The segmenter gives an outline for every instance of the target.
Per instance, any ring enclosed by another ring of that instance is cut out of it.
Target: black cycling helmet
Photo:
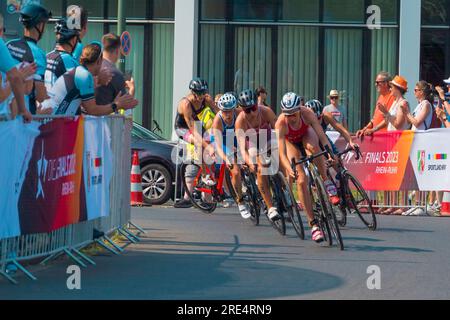
[[[29,4],[22,8],[20,12],[20,16],[19,21],[27,28],[31,28],[36,27],[40,23],[44,22],[45,23],[52,17],[52,13],[42,6],[38,4]]]
[[[315,113],[318,118],[322,115],[323,111],[324,108],[322,103],[318,100],[316,99],[312,99],[314,100],[308,100],[310,101],[306,102],[305,107],[306,107],[310,109]]]
[[[57,43],[61,44],[68,43],[72,38],[76,37],[78,38],[80,33],[79,30],[70,28],[68,27],[66,19],[62,18],[62,19],[58,20],[55,25],[55,33],[60,36],[57,39]]]
[[[199,78],[195,78],[191,80],[189,84],[189,89],[195,93],[198,94],[203,94],[207,93],[208,89],[208,85],[206,81],[203,79]]]
[[[239,94],[238,101],[239,105],[244,108],[248,108],[253,107],[256,105],[257,105],[257,98],[255,94],[252,90],[248,89],[245,90],[244,90]]]
[[[46,23],[52,17],[52,13],[46,9],[42,6],[37,4],[27,4],[20,12],[20,16],[19,21],[23,24],[25,28],[29,29],[34,28],[38,31],[39,35],[38,41],[42,38],[43,30],[39,30],[37,26],[41,23]]]

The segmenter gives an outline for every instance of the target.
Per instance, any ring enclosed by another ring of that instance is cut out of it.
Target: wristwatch
[[[117,114],[118,107],[116,103],[113,102],[111,105],[113,112]]]

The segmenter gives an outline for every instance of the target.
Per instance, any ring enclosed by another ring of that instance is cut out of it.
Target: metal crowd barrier
[[[424,210],[424,214],[428,215],[432,212],[430,212],[429,200],[430,192],[428,191],[418,191],[413,190],[409,191],[368,191],[369,198],[372,200],[372,204],[374,208],[378,213],[383,214],[395,214],[400,215],[405,212],[409,209],[416,208],[420,208]],[[387,211],[388,209],[388,213],[382,213]]]
[[[132,120],[121,116],[106,116],[111,134],[111,143],[114,165],[113,174],[110,186],[110,216],[63,227],[50,233],[25,235],[17,237],[0,240],[0,274],[13,283],[18,283],[6,270],[7,264],[13,264],[29,278],[36,281],[36,277],[24,268],[20,262],[38,258],[48,257],[40,263],[44,264],[62,254],[66,254],[80,266],[87,267],[86,263],[96,265],[93,260],[79,251],[81,249],[95,242],[114,254],[118,254],[124,250],[111,240],[110,235],[117,231],[132,242],[140,241],[139,236],[132,232],[131,227],[141,233],[145,232],[141,228],[133,224],[130,220],[130,185],[131,151],[131,136]],[[44,123],[56,118],[52,116],[36,117],[35,120]],[[93,238],[94,228],[105,233],[103,237]],[[0,122],[6,120],[0,118]]]

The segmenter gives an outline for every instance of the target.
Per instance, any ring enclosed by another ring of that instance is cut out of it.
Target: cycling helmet
[[[233,94],[229,93],[226,93],[219,99],[218,103],[218,107],[220,110],[229,111],[235,109],[237,106],[237,102],[236,98]]]
[[[257,100],[256,96],[252,90],[248,89],[244,90],[239,94],[239,96],[238,101],[240,106],[244,108],[248,108],[253,107],[256,105],[257,105]]]
[[[203,79],[199,78],[195,78],[191,80],[189,84],[189,89],[195,93],[200,94],[205,94],[208,90],[208,86],[207,82]]]
[[[43,22],[45,23],[52,17],[52,13],[46,9],[42,6],[37,4],[31,4],[24,6],[20,12],[20,16],[19,21],[27,28],[31,28],[36,27],[39,23]]]
[[[299,111],[301,106],[301,97],[296,94],[292,92],[289,92],[284,95],[281,101],[281,109],[283,113],[288,114],[292,114]]]
[[[310,101],[306,102],[305,106],[310,109],[315,113],[318,118],[322,115],[324,109],[322,104],[319,100],[315,99],[311,100],[308,100]]]
[[[66,43],[67,43],[74,37],[78,37],[79,35],[79,30],[75,29],[72,29],[67,26],[67,20],[65,19],[61,19],[56,22],[55,27],[55,33],[59,36],[57,40],[57,42],[61,44]]]

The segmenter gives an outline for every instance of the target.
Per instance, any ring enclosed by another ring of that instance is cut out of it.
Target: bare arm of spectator
[[[112,109],[112,104],[104,105],[96,105],[94,98],[82,102],[82,107],[86,110],[88,114],[96,116],[108,115],[115,111]],[[135,98],[128,94],[123,95],[119,93],[114,102],[117,105],[118,109],[123,109],[125,110],[132,109],[137,106],[138,102]]]
[[[432,112],[431,105],[429,102],[425,102],[425,107],[414,117],[402,104],[402,109],[406,116],[407,121],[417,128],[418,127],[425,121],[429,113]]]
[[[323,114],[323,117],[326,123],[330,125],[343,136],[353,149],[355,149],[356,145],[357,144],[353,143],[352,138],[349,132],[344,126],[337,122],[330,112],[326,112],[324,110]]]
[[[1,73],[0,74],[0,103],[1,103],[7,99],[10,95],[12,91],[8,83],[7,82],[5,87],[4,88],[1,84],[3,79]]]
[[[398,111],[395,116],[394,116],[390,114],[385,106],[380,104],[379,107],[380,110],[385,116],[386,121],[385,122],[386,124],[391,123],[395,128],[399,128],[403,124],[406,119],[406,115],[405,112],[409,112],[409,103],[405,100],[404,102],[403,100],[401,107]]]
[[[43,81],[35,81],[34,84],[35,85],[36,99],[38,102],[42,102],[49,98],[47,92],[45,85]]]
[[[21,73],[14,67],[7,73],[7,78],[10,84],[12,90],[14,94],[18,108],[19,114],[23,115],[24,121],[25,123],[31,122],[32,118],[31,113],[27,110],[25,105],[24,90],[25,90],[24,85],[24,79]]]
[[[450,128],[450,122],[448,121],[447,120],[447,116],[444,110],[445,109],[440,108],[436,108],[436,114],[438,118],[439,118],[446,128]]]
[[[128,81],[125,81],[126,87],[127,88],[130,95],[135,96],[135,83],[134,78],[132,78]]]

